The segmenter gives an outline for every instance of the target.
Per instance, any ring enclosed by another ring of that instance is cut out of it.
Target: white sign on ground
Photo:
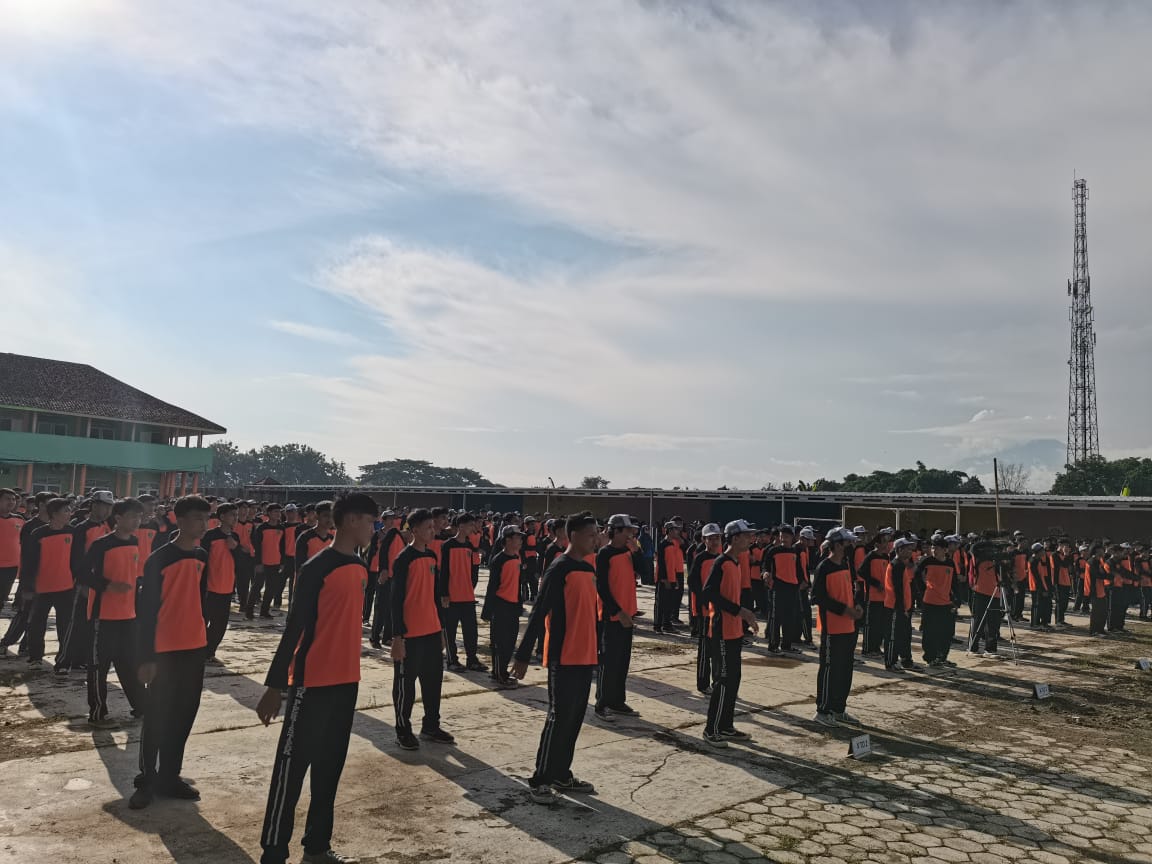
[[[1035,698],[1041,700],[1050,698],[1052,696],[1049,684],[1045,683],[1035,683],[1033,686]]]
[[[854,737],[850,740],[849,756],[857,759],[872,755],[872,748],[870,735],[866,734]]]

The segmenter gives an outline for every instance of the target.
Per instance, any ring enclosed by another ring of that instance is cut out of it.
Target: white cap
[[[730,537],[738,534],[749,533],[754,533],[756,529],[744,519],[737,519],[726,524],[724,528],[724,535]]]
[[[894,549],[897,551],[907,547],[916,545],[916,541],[905,538],[898,538],[894,544]]]
[[[854,542],[857,538],[855,533],[843,527],[835,527],[827,532],[826,539],[829,543],[840,542]]]
[[[888,535],[886,536],[891,536],[896,533],[894,528],[889,527],[885,527],[880,529],[876,532],[878,537]]]
[[[615,514],[610,517],[608,521],[608,527],[617,528],[630,528],[635,527],[630,517],[626,514]]]
[[[805,527],[799,532],[799,536],[804,539],[810,539],[814,540],[818,538],[813,528],[809,527]]]
[[[961,545],[963,543],[963,539],[960,535],[954,534],[946,537],[947,542],[951,544]]]
[[[1045,547],[1043,543],[1038,542],[1033,544],[1031,548],[1033,552],[1038,552],[1043,551]]]
[[[296,511],[299,509],[297,505],[293,503],[288,503],[284,508],[285,512]]]
[[[852,528],[852,533],[858,536],[863,535],[867,533],[867,529],[864,525],[859,525]]]
[[[501,529],[501,533],[500,535],[502,539],[506,539],[512,536],[523,536],[524,532],[514,525],[506,525]]]
[[[703,527],[701,532],[703,537],[717,536],[723,534],[721,527],[716,523],[709,523]]]
[[[112,492],[107,490],[100,490],[92,493],[91,497],[91,501],[100,503],[113,504],[115,500]]]

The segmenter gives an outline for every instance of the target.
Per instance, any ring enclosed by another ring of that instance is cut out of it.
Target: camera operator
[[[1002,546],[990,540],[974,543],[971,551],[973,556],[975,577],[972,589],[973,632],[971,637],[970,654],[979,655],[982,641],[984,646],[983,656],[990,659],[999,659],[998,646],[1004,610],[1002,603],[1001,586],[1009,575]]]

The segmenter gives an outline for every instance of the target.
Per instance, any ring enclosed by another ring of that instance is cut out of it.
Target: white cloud
[[[267,325],[272,329],[290,335],[313,341],[330,344],[339,345],[356,344],[359,340],[345,333],[335,330],[299,322],[280,320],[270,320]]]
[[[973,415],[971,419],[967,422],[972,423],[978,423],[990,419],[995,416],[996,412],[992,409],[982,409]],[[1026,417],[1022,419],[1028,420],[1032,418]]]
[[[702,448],[722,444],[731,443],[739,439],[726,437],[704,436],[684,436],[654,433],[622,433],[591,436],[581,439],[581,443],[591,443],[601,447],[642,451],[667,451],[694,448]]]
[[[885,389],[880,391],[880,396],[909,401],[918,400],[922,398],[921,394],[918,390],[911,389],[899,390]]]

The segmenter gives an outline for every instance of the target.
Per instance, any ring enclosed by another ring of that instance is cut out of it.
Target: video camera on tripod
[[[992,561],[996,566],[997,580],[1000,585],[1011,590],[1014,585],[1014,577],[1012,567],[1012,558],[1014,551],[1014,545],[1012,539],[1006,536],[987,535],[973,544],[970,551],[978,567],[981,561]]]

